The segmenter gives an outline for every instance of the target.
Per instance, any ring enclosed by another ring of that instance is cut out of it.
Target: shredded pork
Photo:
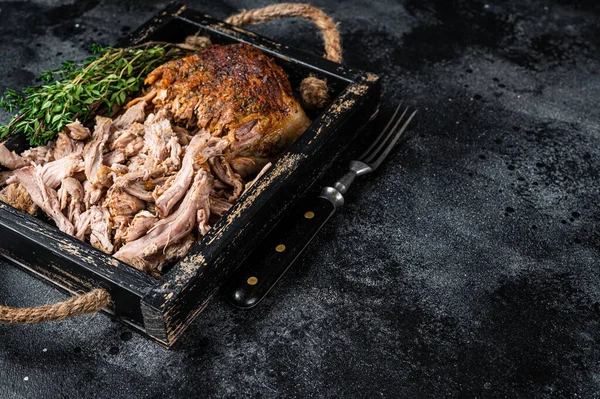
[[[205,234],[257,178],[265,172],[276,157],[303,132],[310,122],[292,94],[288,79],[283,70],[261,52],[248,45],[213,46],[189,57],[163,64],[147,77],[148,92],[130,102],[128,108],[115,118],[99,116],[88,126],[76,121],[67,125],[54,142],[17,154],[0,143],[0,200],[31,214],[38,208],[51,218],[59,229],[155,277],[169,264],[185,255],[194,243]]]

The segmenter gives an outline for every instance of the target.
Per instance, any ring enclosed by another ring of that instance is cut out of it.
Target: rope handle
[[[5,322],[15,324],[33,324],[42,322],[62,320],[73,316],[91,313],[96,313],[109,304],[110,300],[110,296],[107,291],[100,289],[94,289],[88,293],[68,299],[68,300],[51,305],[29,308],[16,308],[5,306],[0,306],[0,322]]]
[[[291,18],[295,17],[302,18],[312,21],[321,31],[325,44],[325,58],[338,63],[342,62],[342,55],[340,34],[332,18],[321,10],[309,4],[298,3],[282,3],[251,10],[243,10],[239,13],[229,17],[224,21],[232,25],[241,26],[252,25],[285,18]]]
[[[338,63],[342,62],[342,55],[340,34],[333,20],[321,10],[309,4],[282,3],[251,10],[244,10],[226,19],[227,23],[238,26],[252,25],[285,18],[302,18],[312,21],[320,30],[324,40],[325,48],[325,58]],[[110,296],[108,292],[102,289],[95,289],[87,293],[52,305],[29,308],[17,308],[5,306],[0,306],[0,322],[4,322],[16,324],[31,324],[50,321],[62,320],[73,316],[98,312],[109,304]],[[301,83],[300,90],[303,100],[309,107],[324,108],[329,102],[329,93],[326,81],[313,77],[307,77]],[[198,47],[198,43],[189,43],[190,46]],[[202,45],[207,45],[203,40]]]
[[[243,10],[239,13],[229,17],[224,21],[235,26],[243,26],[257,24],[280,19],[297,17],[306,19],[312,21],[320,30],[324,40],[325,48],[325,58],[338,63],[342,62],[342,54],[340,34],[332,18],[321,10],[309,4],[282,3],[251,10]],[[306,105],[312,108],[324,108],[329,102],[330,98],[327,83],[323,80],[311,76],[304,79],[301,83],[300,88],[300,92]]]

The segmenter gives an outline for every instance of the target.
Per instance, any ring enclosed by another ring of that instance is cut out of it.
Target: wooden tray
[[[301,80],[311,74],[326,79],[335,99],[326,110],[308,115],[315,122],[257,183],[253,185],[201,240],[194,245],[188,254],[165,274],[162,280],[157,280],[110,256],[61,232],[51,224],[0,203],[0,254],[25,270],[70,293],[86,292],[94,288],[104,288],[111,294],[112,302],[107,312],[166,346],[171,346],[233,272],[251,250],[289,209],[293,206],[339,155],[377,110],[380,92],[378,76],[351,69],[306,52],[283,45],[189,9],[179,4],[172,4],[118,44],[122,46],[137,44],[148,40],[180,42],[187,36],[199,32],[210,36],[213,43],[222,44],[241,42],[255,46],[270,56],[288,73],[293,88],[298,88]],[[23,150],[24,143],[13,140],[6,144],[12,149]]]

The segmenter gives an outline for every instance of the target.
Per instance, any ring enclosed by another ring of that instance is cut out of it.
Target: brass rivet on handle
[[[285,251],[286,247],[284,244],[280,244],[276,246],[275,250],[280,253]]]
[[[256,285],[258,281],[259,280],[255,277],[253,276],[248,278],[247,283],[250,285]]]
[[[309,211],[305,213],[304,216],[307,219],[311,219],[315,216],[314,212],[310,211]]]

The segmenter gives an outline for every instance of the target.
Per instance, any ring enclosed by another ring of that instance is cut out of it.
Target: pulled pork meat
[[[93,125],[85,126],[78,121],[67,125],[54,142],[17,154],[0,143],[0,165],[7,169],[0,172],[0,200],[31,214],[38,208],[51,218],[60,230],[90,244],[99,250],[154,276],[158,276],[170,264],[185,255],[194,243],[209,231],[219,218],[227,212],[251,184],[262,175],[281,152],[302,134],[310,122],[292,92],[287,76],[280,67],[256,48],[242,44],[214,46],[187,57],[165,63],[149,74],[146,80],[150,90],[129,103],[127,109],[115,118],[96,116]]]

